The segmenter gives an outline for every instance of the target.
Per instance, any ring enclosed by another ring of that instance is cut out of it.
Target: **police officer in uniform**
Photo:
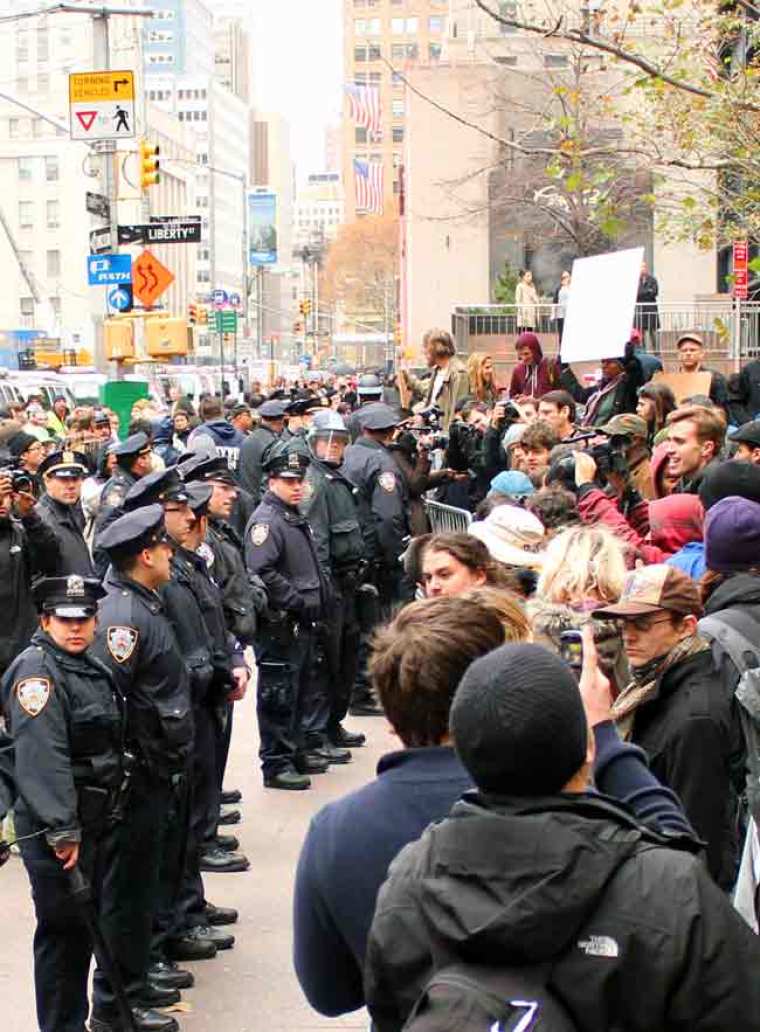
[[[285,426],[286,408],[282,401],[270,400],[263,403],[258,410],[261,421],[259,426],[248,436],[241,446],[240,453],[239,479],[241,485],[252,497],[256,505],[261,501],[265,486],[262,482],[264,461],[269,450],[282,433]]]
[[[263,469],[269,478],[269,486],[246,531],[245,552],[247,568],[262,578],[267,589],[270,611],[255,644],[258,678],[257,712],[260,737],[260,754],[265,787],[298,790],[310,788],[309,773],[324,773],[329,765],[327,759],[306,752],[303,733],[303,704],[308,692],[313,660],[314,625],[323,616],[323,589],[318,558],[310,528],[298,508],[303,498],[304,477],[310,461],[303,455],[289,451],[285,442],[279,442],[270,449]]]
[[[170,579],[172,549],[166,537],[163,506],[155,503],[122,515],[103,531],[101,543],[112,565],[104,584],[107,593],[100,603],[95,653],[107,665],[126,700],[126,749],[132,758],[129,796],[121,825],[114,877],[116,885],[127,887],[101,921],[131,1000],[140,1000],[147,986],[153,924],[160,904],[159,874],[175,780],[187,771],[193,744],[193,717],[187,670],[172,627],[166,616],[159,591]],[[91,1032],[115,1032],[119,1027],[112,1001],[105,992],[102,976],[96,971]],[[137,1024],[142,1032],[165,1032],[178,1028],[174,1019],[160,1017],[164,1024]],[[147,987],[155,999],[161,987],[156,983]],[[208,956],[206,946],[198,954]],[[185,974],[177,978],[186,983]]]
[[[45,578],[36,582],[33,596],[40,612],[40,625],[29,646],[9,668],[2,683],[3,710],[15,745],[16,832],[20,839],[33,834],[19,845],[30,880],[37,923],[34,942],[34,965],[38,1026],[41,1032],[84,1029],[89,1010],[87,991],[92,945],[86,924],[71,893],[68,872],[78,865],[100,895],[104,874],[112,864],[114,815],[121,781],[123,708],[109,671],[88,652],[95,635],[97,600],[103,593],[99,582],[72,574],[65,578]]]
[[[308,443],[308,434],[313,422],[314,415],[324,409],[318,397],[308,397],[306,398],[299,398],[289,403],[286,407],[288,423],[281,435],[282,440],[287,442],[290,450],[300,451],[304,455],[310,458],[310,451]]]
[[[340,414],[324,409],[315,415],[308,437],[311,460],[307,473],[301,510],[310,522],[321,570],[329,587],[329,618],[320,625],[318,648],[321,657],[315,674],[323,680],[322,704],[314,715],[311,727],[307,727],[307,737],[315,733],[322,739],[320,746],[331,762],[339,762],[346,748],[362,746],[365,735],[347,731],[343,726],[357,673],[360,632],[357,611],[356,593],[366,566],[364,545],[358,514],[355,488],[342,472],[343,457],[349,440],[349,433]]]
[[[60,548],[60,561],[57,573],[62,576],[71,573],[86,577],[92,577],[94,572],[89,549],[84,537],[85,517],[80,501],[83,480],[87,475],[87,457],[81,453],[65,450],[52,453],[41,464],[39,471],[46,492],[36,505],[36,513],[55,532]]]
[[[124,442],[110,448],[110,454],[115,456],[116,466],[113,474],[103,487],[100,504],[94,526],[93,553],[93,561],[96,573],[101,579],[105,576],[108,566],[108,559],[99,539],[102,532],[116,519],[122,514],[123,503],[129,490],[137,481],[151,472],[152,466],[152,452],[148,436],[142,431],[129,436]]]
[[[245,565],[242,539],[229,522],[239,490],[224,457],[197,457],[181,465],[182,475],[188,485],[197,482],[207,484],[213,489],[208,505],[208,520],[206,538],[204,544],[208,551],[204,553],[209,571],[220,591],[226,628],[242,650],[254,644],[260,615],[265,611],[267,603],[266,589],[261,578],[248,572]],[[222,789],[232,730],[234,705],[230,702],[226,724],[217,726],[216,752],[218,785]],[[247,686],[248,672],[244,665],[233,664],[234,694],[242,697]],[[242,795],[233,789],[231,801],[239,801]],[[233,814],[225,816],[225,823],[235,823]]]
[[[408,540],[408,502],[405,483],[399,475],[396,463],[388,447],[399,421],[397,414],[387,405],[378,402],[361,411],[362,435],[346,449],[342,472],[357,488],[358,512],[369,569],[368,582],[377,592],[380,607],[363,620],[357,680],[350,710],[353,715],[380,715],[381,711],[365,675],[369,651],[369,638],[376,622],[390,618],[393,605],[412,597],[404,580],[401,559]]]

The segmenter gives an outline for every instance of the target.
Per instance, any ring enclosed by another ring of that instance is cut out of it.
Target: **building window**
[[[410,44],[393,44],[391,47],[391,56],[392,60],[403,61],[417,58],[418,54],[418,47],[416,43]]]
[[[27,32],[19,32],[16,36],[15,51],[16,61],[22,63],[29,60],[29,37]]]
[[[354,62],[365,62],[367,59],[367,48],[364,46],[355,46],[354,49]]]
[[[405,29],[405,18],[391,18],[391,30],[394,35],[399,35],[404,33]]]
[[[517,18],[518,12],[516,0],[500,0],[499,5],[499,13],[502,18]],[[517,32],[515,26],[506,25],[499,23],[499,30],[501,35],[508,35]]]
[[[494,56],[494,61],[498,64],[510,67],[517,67],[518,59],[516,55],[500,55],[495,57]]]
[[[391,106],[393,118],[403,118],[405,113],[405,102],[401,99],[393,99]]]
[[[550,53],[544,54],[544,66],[548,68],[564,68],[568,66],[568,58],[565,54]]]
[[[60,250],[48,250],[46,253],[46,273],[48,278],[56,278],[60,277],[61,271]]]
[[[34,318],[34,298],[26,296],[19,298],[21,318]]]
[[[32,133],[34,138],[40,138],[46,134],[46,124],[42,118],[37,117],[32,120]]]
[[[382,55],[380,45],[376,44],[370,44],[368,48],[368,60],[373,61],[380,60]]]
[[[382,80],[382,72],[373,71],[369,73],[369,82],[372,84],[379,84]]]
[[[34,163],[34,158],[26,156],[22,156],[17,159],[18,180],[29,181],[33,179]]]
[[[442,53],[442,46],[438,43],[428,43],[428,56],[431,61],[436,61],[440,60]]]
[[[57,296],[53,296],[48,298],[48,300],[54,316],[56,320],[60,320],[61,314],[61,298]]]
[[[362,127],[355,127],[355,143],[367,143],[367,132],[366,128]]]
[[[404,141],[404,126],[392,126],[392,139],[394,143],[400,143]]]
[[[428,19],[428,29],[430,33],[442,33],[444,26],[443,24],[444,20],[442,16],[430,16]]]
[[[355,35],[365,35],[366,33],[367,20],[362,18],[363,19],[354,19],[354,31]]]
[[[414,17],[407,18],[391,18],[391,27],[393,35],[416,34],[418,30],[418,18]]]
[[[8,121],[9,138],[16,139],[20,137],[20,119],[11,117]]]
[[[50,77],[48,73],[44,72],[38,72],[37,77],[36,88],[38,93],[48,93],[50,86]]]
[[[34,264],[34,251],[19,251],[19,258],[21,262],[27,269],[31,269]]]
[[[367,72],[356,72],[354,76],[354,85],[362,85],[366,84],[367,80]]]
[[[59,178],[59,160],[57,156],[44,156],[45,170],[45,179],[49,182],[57,181]]]
[[[60,204],[58,200],[48,200],[46,203],[46,224],[48,229],[55,229],[59,228],[60,222]]]
[[[37,60],[41,62],[47,62],[49,59],[49,34],[47,28],[41,28],[37,30]]]
[[[27,201],[21,201],[19,204],[19,224],[20,228],[32,228],[34,220],[34,206],[33,202]]]

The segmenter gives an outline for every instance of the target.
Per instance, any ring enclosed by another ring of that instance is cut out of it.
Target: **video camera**
[[[423,426],[411,426],[406,429],[419,441],[420,437],[432,435],[432,440],[425,442],[425,446],[431,449],[445,449],[449,442],[449,435],[443,431],[443,411],[438,405],[433,405],[418,412],[417,416],[422,419]]]
[[[546,479],[546,484],[557,483],[575,493],[576,488],[575,477],[575,460],[573,452],[579,450],[586,450],[595,461],[597,470],[596,481],[602,489],[608,485],[610,473],[625,478],[629,475],[629,467],[625,452],[629,439],[624,435],[615,435],[603,441],[596,440],[601,435],[594,431],[578,436],[569,444],[560,446],[561,454],[550,458],[550,464]],[[583,445],[593,440],[597,441],[588,448]]]
[[[16,462],[6,451],[0,454],[0,473],[10,478],[11,482],[11,491],[14,493],[29,493],[36,496],[36,485],[35,478],[27,471],[19,467]]]

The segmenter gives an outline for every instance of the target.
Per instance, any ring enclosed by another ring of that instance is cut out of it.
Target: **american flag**
[[[378,86],[348,84],[344,87],[348,99],[351,116],[356,124],[366,129],[371,137],[379,139],[381,135],[381,117],[380,92]]]
[[[357,211],[365,211],[372,214],[383,214],[383,185],[384,179],[382,162],[361,160],[354,158],[353,163]]]

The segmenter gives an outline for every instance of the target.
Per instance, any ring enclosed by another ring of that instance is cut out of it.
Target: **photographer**
[[[444,467],[458,475],[452,481],[444,485],[440,499],[444,503],[473,511],[488,492],[491,479],[502,469],[507,468],[502,461],[494,468],[492,464],[493,446],[486,448],[486,436],[493,427],[493,416],[490,423],[485,406],[467,397],[458,407],[449,428],[449,437],[443,459]]]
[[[32,596],[32,580],[39,575],[53,576],[60,560],[59,544],[55,534],[35,512],[36,499],[30,489],[29,481],[20,470],[0,469],[0,606],[5,615],[6,629],[0,640],[0,674],[4,673],[12,661],[27,645],[37,626],[36,608]]]
[[[445,435],[438,435],[435,415],[422,427],[403,426],[388,447],[402,479],[406,483],[408,495],[408,507],[407,511],[410,535],[414,537],[429,533],[430,528],[424,505],[423,498],[426,492],[443,484],[455,475],[452,470],[444,468],[432,471],[431,452],[437,448],[446,447],[448,441]]]

